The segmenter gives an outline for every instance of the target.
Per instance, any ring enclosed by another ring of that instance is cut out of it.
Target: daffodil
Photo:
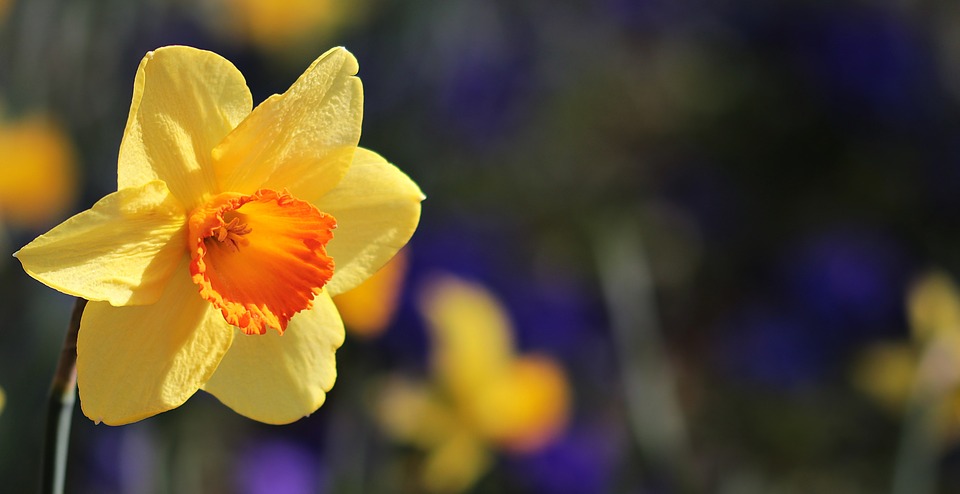
[[[346,2],[331,0],[220,0],[216,5],[224,15],[210,17],[215,20],[219,17],[231,34],[243,36],[261,48],[277,53],[293,48],[306,41],[326,38],[335,30],[352,21],[366,11],[368,3],[364,0],[357,0]]]
[[[854,384],[892,414],[902,415],[910,406],[927,408],[933,411],[938,438],[953,441],[960,433],[960,371],[960,290],[947,274],[934,271],[922,277],[911,289],[907,298],[907,311],[912,336],[911,341],[896,342],[882,341],[867,347],[857,359],[853,375]]]
[[[240,72],[219,54],[175,45],[147,53],[137,70],[131,107],[119,152],[117,190],[27,245],[16,254],[28,274],[54,289],[92,301],[84,309],[78,336],[77,366],[80,400],[85,415],[98,422],[124,425],[179,406],[201,388],[240,414],[267,423],[290,423],[319,408],[336,377],[334,354],[344,338],[342,322],[330,297],[358,285],[387,261],[406,243],[418,224],[422,193],[414,182],[378,154],[358,147],[362,114],[362,89],[354,56],[339,47],[320,56],[285,93],[272,96],[253,109],[251,95]]]
[[[407,249],[403,249],[381,269],[356,288],[337,296],[333,299],[342,317],[348,332],[362,338],[373,338],[383,333],[388,326],[398,306],[402,287],[408,267]]]
[[[12,0],[0,0],[0,28],[3,25],[12,6]]]
[[[431,359],[433,379],[429,382],[419,382],[404,378],[389,381],[382,391],[377,416],[387,432],[398,439],[418,446],[427,452],[422,478],[424,489],[433,492],[461,492],[467,489],[488,469],[495,450],[523,453],[536,452],[558,437],[566,424],[570,405],[569,389],[563,369],[551,358],[541,355],[519,355],[514,347],[512,325],[505,310],[496,298],[482,286],[450,276],[437,279],[426,287],[420,299],[420,307],[426,318],[432,339]]]
[[[75,195],[76,175],[76,165],[75,152],[66,132],[49,117],[37,113],[24,117],[0,122],[0,222],[21,227],[47,227],[72,204]]]

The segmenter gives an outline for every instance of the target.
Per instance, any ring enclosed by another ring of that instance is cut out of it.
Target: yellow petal
[[[149,306],[113,307],[105,303],[92,302],[87,305],[82,318],[78,341],[77,371],[81,405],[85,415],[95,421],[115,425],[133,422],[180,406],[208,380],[230,346],[234,331],[211,305],[197,294],[187,268],[188,257],[184,257],[158,302]]]
[[[257,107],[214,151],[215,169],[221,190],[250,194],[261,188],[287,190],[296,197],[310,201],[301,191],[319,195],[333,188],[342,178],[350,164],[359,139],[362,116],[362,85],[356,76],[358,66],[354,56],[342,48],[334,48],[318,58],[284,94],[272,96]]]
[[[158,179],[165,181],[172,192],[189,209],[195,207],[205,195],[216,192],[216,183],[211,165],[211,153],[215,146],[250,113],[252,99],[243,77],[232,64],[215,53],[182,46],[172,46],[158,49],[145,55],[139,67],[135,78],[133,99],[120,150],[118,172],[118,186],[122,189]]]
[[[353,335],[368,338],[376,337],[384,331],[390,322],[399,304],[401,291],[408,265],[406,250],[402,250],[382,268],[360,285],[353,289],[334,298],[336,304],[347,329]]]
[[[427,321],[432,338],[432,362],[436,376],[458,403],[469,402],[477,391],[510,370],[513,357],[512,327],[503,308],[497,299],[482,286],[450,276],[435,279],[426,285],[419,299],[419,306]]]
[[[525,452],[535,451],[543,447],[560,434],[567,423],[570,404],[570,392],[566,377],[561,367],[553,360],[543,356],[533,355],[516,359],[511,368],[502,378],[477,391],[470,413],[485,436],[511,450]]]
[[[399,441],[416,445],[422,448],[431,448],[444,441],[463,426],[461,419],[451,407],[449,403],[443,401],[432,388],[421,382],[415,382],[402,378],[391,378],[376,388],[376,416],[380,425],[390,436]]]
[[[909,320],[912,332],[920,340],[928,340],[934,336],[947,334],[960,335],[960,291],[947,274],[940,272],[933,272],[922,277],[910,290],[907,303]]]
[[[165,284],[182,258],[186,258],[185,242],[186,218],[182,207],[161,181],[153,181],[137,187],[122,189],[103,198],[90,209],[76,215],[30,243],[15,254],[28,274],[43,283],[62,292],[94,301],[106,301],[114,305],[136,305],[152,303],[160,297]]]
[[[343,342],[344,334],[342,322],[329,296],[322,292],[314,300],[314,307],[293,317],[282,335],[272,331],[262,335],[245,335],[238,331],[232,346],[212,378],[205,384],[203,389],[237,412],[247,417],[264,423],[277,424],[291,423],[317,410],[323,403],[336,378],[335,351]]]
[[[347,174],[334,190],[317,199],[302,195],[297,197],[312,202],[321,210],[332,215],[337,219],[338,227],[327,247],[327,253],[334,259],[336,266],[333,277],[327,285],[327,289],[331,295],[341,294],[357,286],[383,266],[411,237],[419,222],[421,208],[420,203],[424,197],[418,186],[403,173],[374,152],[359,147]]]
[[[943,398],[943,402],[938,404],[932,412],[933,422],[933,437],[941,438],[941,446],[945,448],[944,452],[954,447],[960,437],[960,393],[955,392]]]
[[[48,221],[58,218],[73,201],[76,194],[75,152],[66,132],[47,118],[34,116],[23,120],[0,125],[0,217],[3,221],[26,226],[39,226]]]
[[[447,437],[445,441],[428,453],[422,474],[425,491],[434,493],[447,493],[466,492],[487,470],[492,460],[491,454],[481,439],[467,429],[462,429]]]
[[[853,366],[852,379],[854,386],[868,395],[893,414],[899,415],[905,410],[917,372],[919,357],[917,351],[912,347],[903,343],[876,343],[865,349],[857,358]]]

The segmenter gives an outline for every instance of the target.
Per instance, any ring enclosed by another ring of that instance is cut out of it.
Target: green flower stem
[[[896,455],[892,490],[893,494],[931,494],[937,491],[937,482],[939,454],[936,433],[933,429],[937,417],[933,403],[917,403],[912,404],[904,421],[900,439],[900,445]]]
[[[674,486],[678,492],[698,492],[702,491],[691,467],[691,455],[684,416],[678,397],[677,380],[662,337],[652,279],[640,234],[629,221],[609,224],[594,237],[598,239],[596,251],[601,288],[611,320],[611,334],[617,351],[629,421],[635,442],[651,468],[665,473],[672,478]]]
[[[942,408],[955,391],[958,381],[956,366],[953,361],[954,352],[950,348],[954,341],[934,339],[924,347],[907,406],[907,411],[903,421],[899,447],[895,461],[892,494],[931,494],[938,491],[938,465],[943,445],[942,431],[938,431],[943,412]]]
[[[64,490],[68,448],[72,414],[76,398],[76,374],[77,340],[81,317],[87,301],[78,297],[74,307],[51,387],[48,405],[42,464],[42,476],[41,493],[61,494]]]

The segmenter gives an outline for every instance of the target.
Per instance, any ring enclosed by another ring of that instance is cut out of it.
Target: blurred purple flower
[[[389,88],[372,87],[370,91],[385,91],[374,94],[380,102],[391,101],[397,105],[407,105],[413,99],[419,103],[407,113],[418,115],[426,109],[423,122],[438,142],[452,144],[462,153],[464,146],[483,152],[513,132],[531,112],[526,109],[535,95],[533,89],[538,85],[536,67],[537,41],[529,10],[509,3],[470,0],[461,2],[443,2],[429,9],[431,15],[414,18],[401,26],[405,31],[397,34],[391,48],[370,59],[361,58],[367,78],[392,81]],[[386,109],[375,104],[370,110],[375,113]]]
[[[919,26],[912,26],[910,17],[901,15],[893,9],[864,4],[860,6],[831,7],[827,8],[805,5],[801,7],[766,9],[762,16],[756,13],[744,14],[756,31],[746,30],[751,42],[775,50],[768,55],[785,58],[807,80],[820,90],[826,106],[834,116],[874,119],[881,116],[888,123],[911,121],[925,117],[931,101],[930,95],[938,89],[935,64],[930,55],[930,42]]]
[[[523,492],[534,492],[546,494],[581,494],[609,492],[613,485],[613,474],[620,457],[618,441],[611,437],[609,433],[600,429],[588,430],[582,427],[573,430],[550,446],[534,454],[511,457],[507,466],[519,485],[524,487]]]
[[[143,424],[135,424],[124,428],[97,428],[96,433],[92,438],[93,442],[92,455],[85,458],[90,462],[83,470],[86,483],[91,492],[140,492],[150,489],[154,480],[156,456],[154,452],[157,446],[151,439],[149,431],[151,426]]]
[[[722,326],[722,340],[717,346],[720,353],[720,365],[739,379],[752,383],[778,389],[794,389],[811,383],[822,375],[829,351],[817,341],[809,325],[793,314],[762,306],[750,308],[739,314]]]
[[[903,334],[906,326],[903,303],[907,280],[908,262],[895,243],[878,234],[859,228],[821,232],[791,249],[782,258],[780,276],[767,285],[763,301],[753,300],[720,325],[718,349],[722,366],[744,379],[776,387],[794,388],[820,378],[856,347],[868,341]]]
[[[443,128],[455,130],[466,143],[479,147],[484,146],[517,126],[521,113],[516,105],[524,100],[525,92],[532,86],[530,62],[522,50],[522,44],[499,44],[495,46],[476,46],[466,51],[446,68],[437,105]]]
[[[932,67],[918,30],[912,29],[907,17],[878,9],[842,10],[822,20],[823,24],[815,27],[813,43],[809,45],[812,57],[808,61],[814,77],[829,85],[828,90],[834,90],[839,98],[861,101],[881,113],[893,110],[894,115],[917,110],[917,103],[932,86]]]
[[[248,445],[239,455],[235,462],[236,469],[234,473],[237,492],[241,494],[315,494],[323,491],[322,486],[326,473],[318,456],[309,450],[292,442],[280,439],[271,439]]]
[[[512,286],[501,287],[506,303],[514,319],[517,330],[518,345],[522,349],[540,351],[555,355],[569,357],[576,355],[583,347],[585,338],[605,338],[601,301],[569,274],[554,273],[549,278],[530,281],[514,280]]]
[[[846,347],[873,338],[901,333],[905,327],[903,300],[908,276],[907,261],[894,240],[861,228],[851,228],[820,233],[804,242],[783,259],[788,295],[798,311],[808,315],[824,343]]]

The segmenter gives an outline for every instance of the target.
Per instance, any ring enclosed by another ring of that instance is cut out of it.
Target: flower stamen
[[[241,223],[240,218],[235,216],[229,223],[224,223],[224,219],[220,217],[221,225],[213,228],[211,236],[216,238],[221,243],[229,241],[234,248],[238,251],[240,246],[247,246],[250,242],[245,236],[253,230],[245,223]]]
[[[288,322],[296,313],[311,307],[313,299],[333,275],[333,261],[326,253],[325,247],[336,225],[335,220],[308,203],[292,197],[288,193],[262,189],[251,195],[224,193],[217,196],[191,213],[189,225],[190,268],[193,280],[200,288],[200,294],[220,310],[225,320],[248,334],[264,334],[268,326],[282,333]]]

